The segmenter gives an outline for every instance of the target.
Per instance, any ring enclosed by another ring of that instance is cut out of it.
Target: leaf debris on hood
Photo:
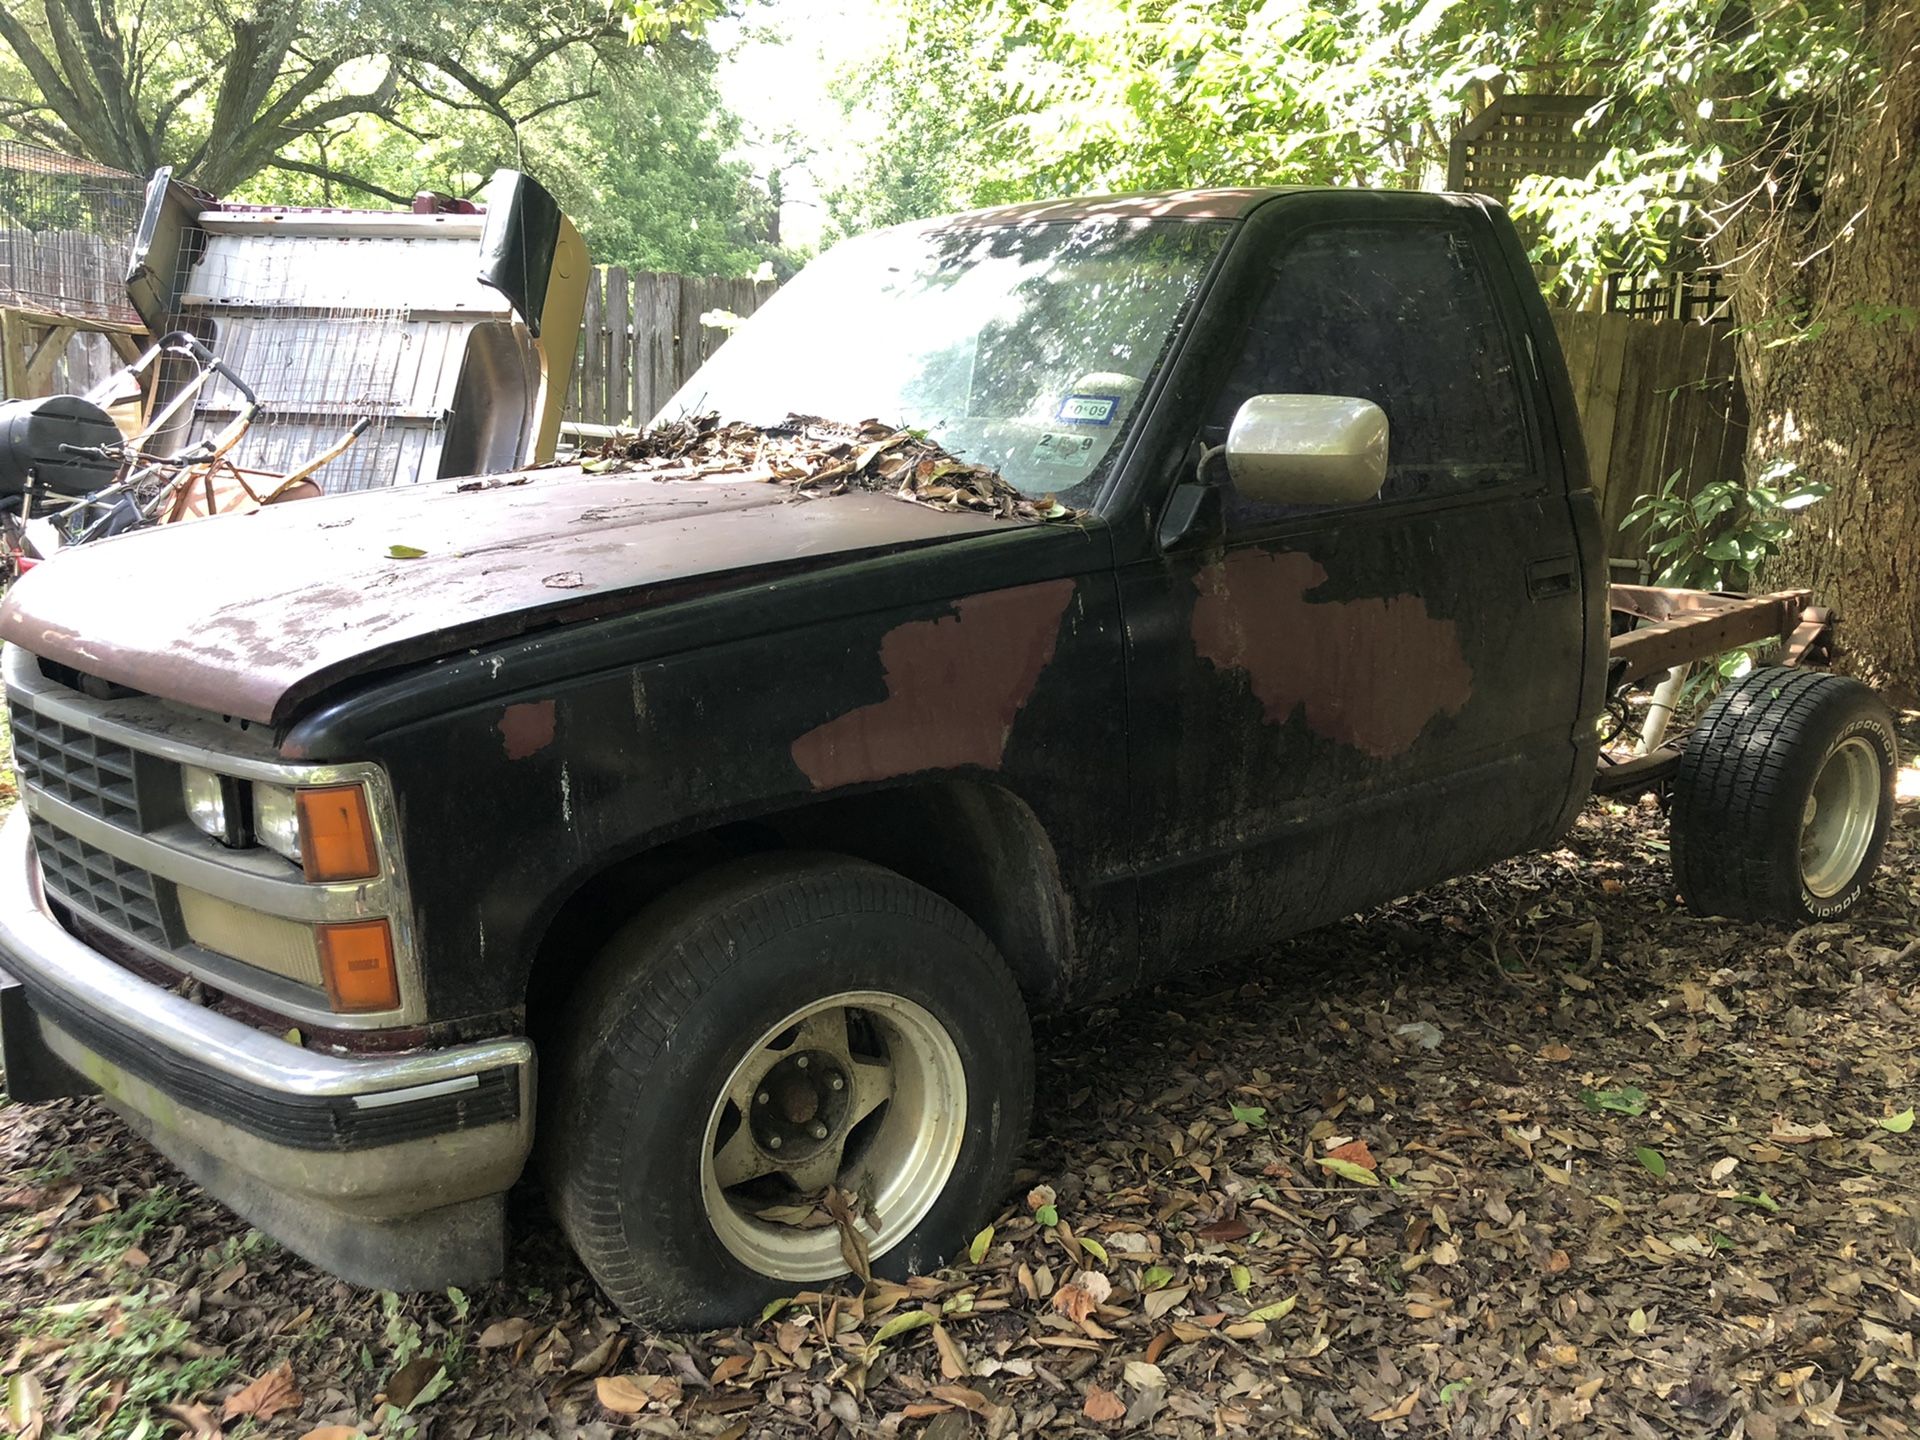
[[[721,423],[716,413],[660,424],[637,436],[610,438],[584,466],[591,473],[643,471],[662,481],[735,476],[786,485],[796,499],[822,498],[856,489],[892,494],[903,500],[948,510],[967,510],[1007,519],[1071,520],[1080,513],[1050,495],[1033,498],[1020,493],[994,469],[957,458],[920,433],[871,419],[850,426],[812,416],[790,415],[778,425],[763,427],[741,422]]]

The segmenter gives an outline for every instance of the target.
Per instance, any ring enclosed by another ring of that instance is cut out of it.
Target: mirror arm
[[[1226,443],[1208,447],[1201,441],[1201,450],[1195,464],[1195,483],[1206,485],[1224,485],[1228,477],[1223,470],[1209,473],[1216,461],[1224,465],[1227,449]]]
[[[1218,485],[1196,481],[1176,485],[1163,513],[1158,533],[1159,544],[1163,553],[1212,543],[1223,534],[1222,488]]]

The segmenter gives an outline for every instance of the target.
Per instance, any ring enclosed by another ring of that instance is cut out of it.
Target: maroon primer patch
[[[904,623],[883,636],[880,649],[888,698],[850,711],[800,736],[792,745],[793,759],[817,791],[923,771],[970,766],[999,770],[1013,723],[1055,652],[1060,623],[1076,588],[1073,579],[1061,579],[968,597],[954,603],[952,615]]]
[[[1220,669],[1245,672],[1269,722],[1283,723],[1304,707],[1306,726],[1314,733],[1385,760],[1408,751],[1432,718],[1459,713],[1472,694],[1472,671],[1464,659],[1455,622],[1432,618],[1421,598],[1412,594],[1314,602],[1306,595],[1327,580],[1326,570],[1305,553],[1241,550],[1197,573],[1192,632],[1197,652]]]
[[[556,730],[556,702],[551,699],[541,701],[517,703],[506,707],[497,728],[502,735],[506,757],[510,761],[523,759],[537,753],[552,743]]]

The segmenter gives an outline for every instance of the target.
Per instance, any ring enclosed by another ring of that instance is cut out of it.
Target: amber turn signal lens
[[[296,796],[303,868],[308,882],[327,882],[374,878],[379,872],[379,862],[364,787],[358,784],[298,789]]]
[[[388,921],[382,920],[360,922],[326,923],[317,926],[324,981],[333,1010],[342,1013],[362,1013],[396,1009],[400,1003]]]

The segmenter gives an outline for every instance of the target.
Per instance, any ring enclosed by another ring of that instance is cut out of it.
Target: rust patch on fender
[[[537,753],[552,743],[556,730],[556,702],[551,699],[541,701],[517,703],[506,707],[497,727],[503,738],[506,757],[510,761],[523,759]]]
[[[1061,579],[968,597],[955,602],[952,615],[898,625],[882,638],[880,652],[888,698],[848,712],[800,736],[792,745],[793,759],[817,791],[914,772],[970,765],[999,770],[1012,725],[1055,653],[1060,623],[1076,587],[1073,579]]]
[[[1456,623],[1431,617],[1422,599],[1412,594],[1314,602],[1306,596],[1329,577],[1322,566],[1305,553],[1246,550],[1197,572],[1192,632],[1197,652],[1220,669],[1244,671],[1269,721],[1282,724],[1303,707],[1308,730],[1385,760],[1408,751],[1432,718],[1459,713],[1472,694],[1472,672],[1463,655]]]

